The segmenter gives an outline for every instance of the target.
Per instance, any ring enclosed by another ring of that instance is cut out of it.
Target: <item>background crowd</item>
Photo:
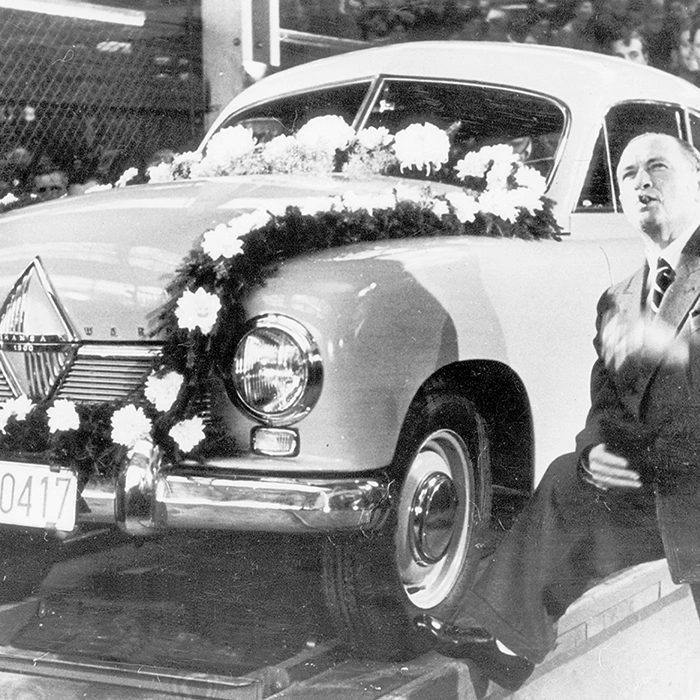
[[[697,59],[693,50],[694,36],[700,28],[700,0],[517,0],[435,0],[428,2],[381,3],[377,0],[339,0],[332,2],[317,0],[290,0],[283,4],[283,25],[296,29],[336,35],[373,42],[392,42],[437,39],[507,41],[553,45],[610,54],[651,65],[695,82],[698,74]],[[696,49],[700,57],[700,36]]]
[[[357,40],[376,44],[437,39],[463,41],[501,41],[553,45],[619,56],[623,59],[644,63],[677,75],[700,86],[700,0],[429,0],[284,0],[280,3],[282,27]],[[148,165],[162,158],[162,153],[143,148],[138,159],[122,151],[104,147],[94,129],[76,130],[59,138],[56,129],[41,129],[35,107],[24,106],[15,114],[0,114],[1,127],[19,129],[17,138],[2,139],[15,145],[0,156],[0,204],[7,207],[7,194],[31,197],[33,201],[81,192],[95,184],[113,182],[128,167],[136,166],[142,174]]]

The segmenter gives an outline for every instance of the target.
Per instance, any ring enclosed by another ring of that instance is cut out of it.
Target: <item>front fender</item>
[[[298,459],[283,461],[288,468],[316,471],[334,470],[358,472],[389,465],[408,406],[422,384],[441,368],[456,362],[487,360],[506,364],[523,382],[532,406],[538,467],[570,447],[576,432],[582,426],[588,404],[588,376],[594,357],[592,347],[595,303],[611,280],[601,247],[591,242],[543,242],[463,237],[384,242],[355,246],[299,258],[285,263],[271,280],[248,301],[249,316],[276,312],[294,317],[308,328],[320,346],[324,368],[324,386],[316,408],[298,425],[302,448]],[[252,423],[237,420],[240,437],[245,440]]]

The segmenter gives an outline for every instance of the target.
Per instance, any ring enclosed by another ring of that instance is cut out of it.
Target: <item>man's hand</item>
[[[587,466],[584,462],[582,478],[588,483],[602,490],[607,490],[612,488],[631,489],[636,489],[642,486],[639,474],[630,468],[627,460],[607,450],[605,444],[597,444],[588,453]]]

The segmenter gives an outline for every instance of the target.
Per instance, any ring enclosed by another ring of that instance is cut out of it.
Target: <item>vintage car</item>
[[[6,528],[59,534],[110,523],[135,538],[188,529],[298,533],[319,548],[327,603],[339,633],[361,653],[402,659],[421,650],[410,621],[422,611],[449,618],[493,537],[523,504],[551,459],[569,450],[586,416],[596,301],[604,289],[642,264],[641,246],[619,209],[613,168],[624,144],[637,133],[659,131],[700,143],[700,90],[673,76],[615,58],[563,49],[507,44],[429,42],[381,47],[314,62],[265,78],[236,97],[215,122],[198,152],[179,159],[147,185],[120,187],[11,211],[0,216],[0,341],[0,522]],[[506,145],[511,168],[527,167],[546,187],[551,235],[526,240],[500,225],[470,236],[455,203],[476,200],[433,153],[429,126],[462,157]],[[308,165],[276,173],[235,159],[200,170],[214,144],[245,132],[253,144],[285,144],[315,119],[329,117],[388,141],[408,132],[408,166],[359,172],[339,168],[333,152],[331,173]],[[392,234],[324,239],[325,222],[339,232],[353,210],[365,228],[392,220]],[[200,305],[188,317],[179,301],[196,289],[222,312],[213,322]],[[314,247],[285,243],[284,232],[303,219]],[[183,427],[216,436],[206,451],[173,429]],[[216,232],[246,247],[211,254]],[[429,238],[403,229],[400,220],[433,225]],[[271,240],[283,228],[276,244],[292,251],[276,259]],[[182,420],[176,424],[173,407],[189,406]],[[227,288],[219,297],[211,292],[225,275]],[[364,203],[383,196],[381,212]],[[210,232],[208,263],[200,250]],[[398,193],[407,185],[415,193],[403,201]],[[230,232],[247,220],[243,236]]]

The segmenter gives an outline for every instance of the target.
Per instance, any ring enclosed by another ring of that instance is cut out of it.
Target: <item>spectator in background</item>
[[[533,44],[546,45],[550,44],[552,40],[552,33],[550,21],[548,17],[543,17],[532,26],[531,26],[524,39],[524,43],[529,43]]]
[[[685,6],[679,1],[670,2],[666,8],[662,0],[630,0],[630,26],[637,27],[645,42],[647,53],[648,64],[663,70],[670,70],[673,51],[677,44],[677,38],[684,21],[686,13]]]
[[[648,56],[646,46],[642,35],[636,30],[624,32],[610,43],[610,53],[623,59],[644,65],[648,65]]]
[[[681,28],[678,35],[677,45],[673,53],[671,64],[671,69],[676,75],[697,85],[699,79],[698,72],[699,67],[693,49],[690,37],[691,33],[691,24],[688,20]]]
[[[601,5],[595,15],[593,30],[596,44],[604,50],[627,31],[630,27],[628,20],[628,0],[605,0]]]
[[[32,192],[37,195],[40,199],[44,200],[57,198],[67,194],[68,188],[68,176],[51,158],[46,155],[42,155],[36,164],[34,171]]]
[[[700,15],[695,15],[689,27],[689,42],[691,51],[691,55],[699,66],[700,64]],[[700,72],[696,71],[694,75],[686,74],[681,76],[699,86],[700,86]]]
[[[579,0],[573,11],[574,15],[572,19],[553,33],[551,43],[555,45],[576,49],[593,51],[597,50],[594,28],[594,7],[591,0]]]
[[[489,31],[489,25],[488,16],[491,10],[491,5],[490,0],[479,0],[473,7],[471,12],[467,13],[466,20],[461,29],[453,34],[452,38],[458,40],[465,40],[469,41],[484,40],[488,37]]]

